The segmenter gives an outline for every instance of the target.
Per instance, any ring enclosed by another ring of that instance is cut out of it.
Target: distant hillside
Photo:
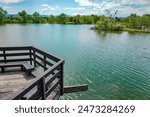
[[[20,15],[16,14],[6,14],[7,17],[18,17]],[[50,17],[47,15],[41,15],[39,16],[46,17]],[[30,14],[28,14],[28,16],[33,16]]]

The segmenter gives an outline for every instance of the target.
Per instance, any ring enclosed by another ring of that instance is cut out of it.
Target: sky
[[[139,15],[148,14],[150,14],[150,0],[0,0],[0,7],[8,11],[8,14],[16,14],[20,11],[24,10],[28,12],[28,14],[32,14],[36,11],[40,13],[42,15],[58,15],[62,13],[64,13],[70,15],[78,15],[76,14],[85,15],[95,14],[100,15],[107,15],[106,9],[107,10],[109,10],[111,14],[114,14],[115,11],[118,10],[117,16],[122,17],[124,17],[130,15],[131,13],[135,13]]]

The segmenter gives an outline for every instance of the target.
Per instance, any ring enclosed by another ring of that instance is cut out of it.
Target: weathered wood
[[[60,73],[60,71],[56,71],[55,74],[54,74],[50,76],[48,77],[50,78],[46,78],[46,83],[45,84],[46,90],[52,82],[57,78]]]
[[[45,59],[35,54],[35,57],[44,62],[44,65],[46,69],[46,64],[50,66],[54,65],[53,64],[49,62]]]
[[[36,67],[38,65],[44,69],[47,69],[43,64],[37,61],[35,61]]]
[[[44,61],[43,59],[44,63],[45,68],[46,67],[46,61],[47,63],[46,59],[46,56],[44,56]],[[53,65],[52,63],[51,66]],[[43,70],[45,71],[46,69]],[[49,63],[49,62],[48,61],[48,63]]]
[[[78,85],[74,86],[68,86],[64,87],[64,93],[72,93],[76,92],[87,91],[88,89],[88,85],[86,84],[82,85]]]
[[[1,72],[4,73],[5,72],[5,68],[8,67],[22,67],[23,63],[18,62],[16,63],[0,63]]]
[[[4,62],[6,63],[7,62],[6,59],[6,52],[7,51],[3,50]]]
[[[42,91],[43,97],[42,95],[42,100],[46,100],[46,92],[45,81],[45,77],[43,77],[42,80]]]
[[[18,50],[19,51],[32,49],[32,46],[24,46],[20,47],[0,47],[0,50],[4,51],[3,50],[9,51],[13,51]]]
[[[31,71],[34,70],[34,66],[33,66],[30,64],[26,62],[23,64],[23,68],[24,68],[27,75],[30,76],[31,75]]]
[[[26,61],[30,61],[30,58],[20,59],[22,58],[18,59],[11,59],[4,61],[6,60],[0,60],[0,63],[5,62],[17,62]]]
[[[47,98],[47,100],[58,100],[60,97],[60,89],[56,87],[56,90],[55,88]]]
[[[7,67],[16,67],[21,66],[21,68],[25,67],[25,71],[30,71],[34,69],[35,66],[37,69],[38,65],[44,70],[40,70],[41,72],[42,73],[38,72],[38,75],[37,73],[36,78],[27,83],[25,86],[21,83],[19,84],[24,86],[20,89],[12,93],[12,95],[8,98],[6,99],[11,99],[15,100],[20,99],[24,100],[29,99],[46,99],[51,93],[51,99],[59,99],[60,93],[62,96],[64,92],[63,76],[63,68],[64,60],[61,59],[57,57],[42,51],[34,47],[28,46],[26,47],[0,47],[0,56],[2,58],[0,61],[0,63],[4,62],[7,63],[7,66],[1,66],[2,71],[4,71],[4,68]],[[19,65],[14,62],[24,62]],[[29,64],[23,63],[26,62],[31,63]],[[32,62],[34,62],[34,67],[32,65]],[[56,89],[59,91],[55,92],[55,90]],[[13,62],[13,64],[10,65],[11,62]],[[7,52],[10,51],[12,52]],[[18,51],[20,52],[15,52]],[[7,91],[10,92],[12,91]]]
[[[64,93],[64,66],[63,68],[64,63],[61,63],[61,64],[60,68],[61,66],[60,73],[61,71],[60,76],[60,95],[63,95]]]
[[[26,62],[23,64],[23,67],[27,70],[34,70],[34,66],[33,66],[30,64]]]
[[[25,56],[31,54],[28,52],[29,53],[25,52],[21,52],[23,53],[9,53],[5,54],[6,58],[7,57],[10,56],[8,57],[13,56]],[[3,54],[0,54],[0,57],[2,57],[5,55]]]
[[[7,99],[9,96],[10,95],[16,91],[24,87],[29,81],[25,79],[23,73],[17,73],[19,74],[13,73],[7,73],[4,75],[0,75],[0,99]]]
[[[52,83],[52,86],[48,89],[47,89],[46,93],[46,97],[48,97],[50,93],[52,93],[56,87],[60,84],[60,80],[58,79],[56,79],[55,83]]]
[[[14,62],[10,63],[0,63],[0,67],[9,67],[18,66],[22,66],[23,64],[23,62]]]
[[[32,47],[34,51],[35,51],[41,54],[42,55],[44,55],[54,61],[57,62],[60,60],[61,60],[61,59],[53,55],[47,53],[41,50],[34,47]]]
[[[30,63],[32,66],[32,52],[31,51],[33,50],[29,49],[29,51]]]

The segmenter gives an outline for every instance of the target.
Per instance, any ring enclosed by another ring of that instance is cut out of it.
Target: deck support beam
[[[87,91],[88,89],[88,85],[86,84],[81,85],[69,86],[64,87],[64,93],[71,93],[78,92]]]

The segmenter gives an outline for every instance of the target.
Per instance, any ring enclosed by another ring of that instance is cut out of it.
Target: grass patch
[[[136,29],[124,28],[123,31],[133,32],[134,34],[134,32],[145,33],[150,33],[150,30],[144,30]]]

